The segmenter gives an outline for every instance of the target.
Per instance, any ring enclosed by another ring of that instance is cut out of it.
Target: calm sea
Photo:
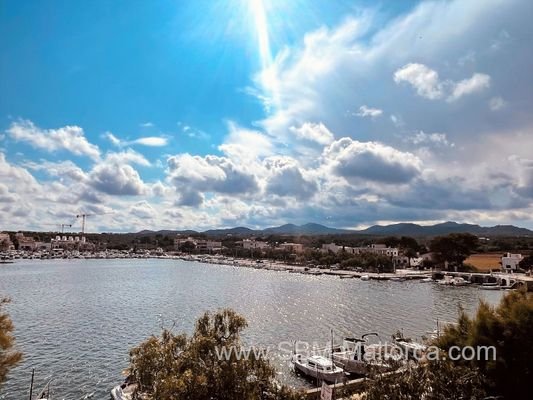
[[[419,337],[436,328],[436,321],[455,321],[460,304],[469,312],[474,312],[481,298],[497,304],[502,294],[496,291],[484,291],[471,287],[449,288],[430,283],[344,280],[331,276],[311,276],[172,260],[71,260],[29,261],[22,260],[12,264],[0,265],[0,296],[10,296],[12,301],[8,308],[16,328],[17,343],[24,356],[24,362],[11,372],[8,380],[0,394],[0,399],[27,399],[32,367],[36,370],[36,386],[40,387],[51,377],[56,399],[109,399],[109,390],[123,379],[121,371],[128,366],[128,350],[150,336],[160,332],[161,326],[172,327],[177,332],[192,332],[195,320],[205,311],[228,307],[235,309],[247,318],[249,325],[244,335],[248,344],[277,348],[279,343],[297,340],[326,344],[330,339],[330,328],[339,342],[343,336],[358,336],[367,332],[377,332],[385,339],[400,328],[407,335]],[[274,351],[273,360],[283,381],[295,386],[306,384],[290,372],[287,362]]]

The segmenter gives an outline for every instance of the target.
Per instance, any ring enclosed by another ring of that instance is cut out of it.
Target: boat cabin
[[[328,359],[322,356],[311,356],[307,359],[308,367],[321,371],[334,371],[335,367],[333,363]]]

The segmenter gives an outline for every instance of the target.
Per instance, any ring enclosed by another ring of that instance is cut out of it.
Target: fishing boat
[[[294,367],[295,371],[298,371],[307,376],[322,381],[330,383],[342,382],[345,378],[345,374],[342,368],[340,368],[334,364],[331,360],[323,356],[317,355],[306,357],[301,354],[294,354],[291,361]]]
[[[331,357],[336,365],[342,368],[346,373],[363,376],[366,376],[374,372],[386,372],[394,369],[393,365],[395,361],[399,361],[401,354],[392,346],[380,343],[376,344],[369,344],[367,337],[372,336],[380,337],[375,333],[368,333],[359,338],[344,338],[342,346],[332,347]]]
[[[395,335],[392,336],[393,341],[404,353],[408,358],[418,360],[420,359],[427,349],[427,346],[416,342],[409,338],[404,337],[402,332],[398,331]]]

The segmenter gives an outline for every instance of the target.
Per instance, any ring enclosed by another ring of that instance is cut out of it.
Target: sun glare
[[[265,0],[249,0],[249,5],[256,31],[258,51],[261,65],[261,71],[259,75],[261,84],[271,97],[271,105],[276,106],[278,105],[277,86],[277,81],[275,72],[273,68],[273,61],[272,52],[270,44],[270,36],[267,11],[265,7]]]

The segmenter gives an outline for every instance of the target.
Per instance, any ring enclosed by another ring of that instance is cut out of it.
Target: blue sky
[[[533,58],[529,41],[532,31],[528,18],[533,8],[526,0],[402,1],[292,0],[98,1],[44,1],[24,2],[4,0],[0,9],[0,111],[0,229],[41,229],[60,220],[68,224],[75,214],[83,211],[101,214],[89,229],[123,231],[147,228],[200,228],[241,225],[257,227],[287,222],[302,223],[312,221],[334,226],[353,227],[400,221],[427,223],[451,219],[486,224],[511,223],[532,228],[533,171],[531,125],[532,80],[529,70]]]

